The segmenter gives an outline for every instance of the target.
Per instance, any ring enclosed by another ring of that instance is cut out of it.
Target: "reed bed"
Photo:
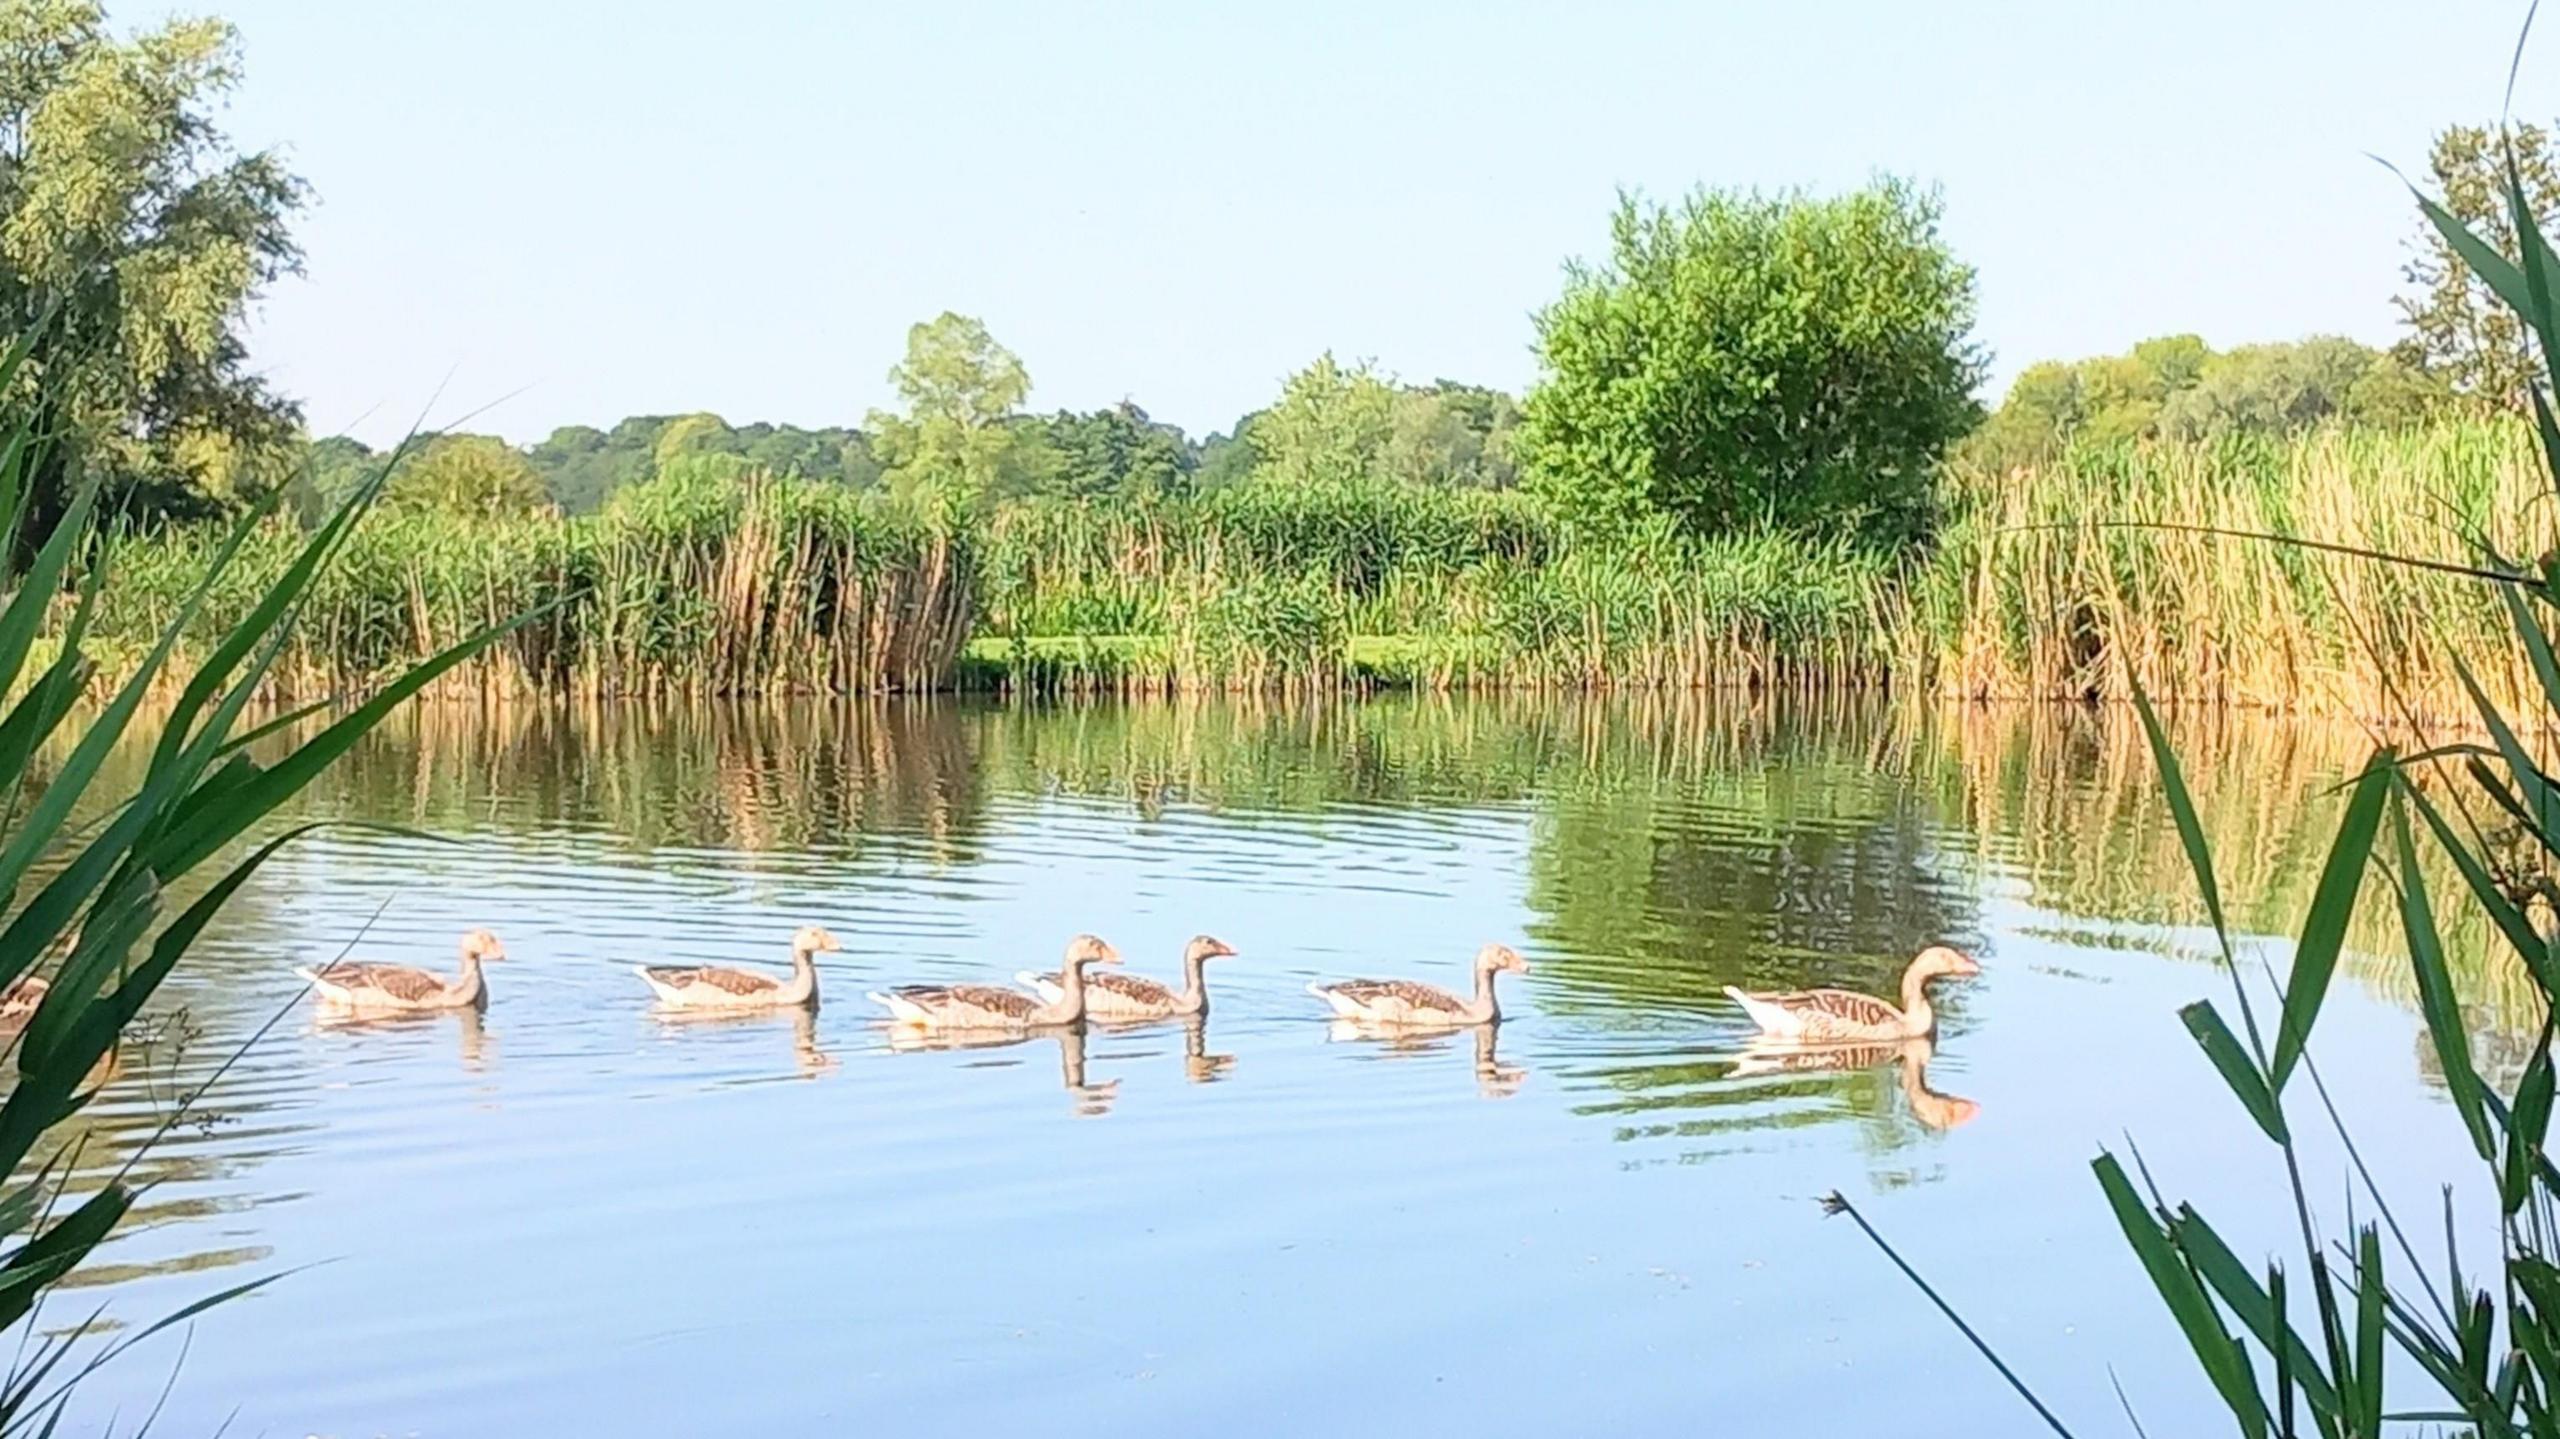
[[[1942,691],[1970,698],[2124,698],[2135,678],[2157,698],[2384,719],[2474,717],[2454,666],[2467,663],[2492,698],[2513,709],[2538,693],[2493,592],[2479,582],[2283,543],[2196,533],[2208,529],[2297,539],[2462,565],[2481,561],[2480,541],[2529,564],[2553,546],[2552,492],[2526,425],[2472,420],[2405,432],[2323,430],[2294,440],[2080,447],[2040,470],[1998,475],[1955,471],[1944,482],[1954,522],[1909,594],[1904,668],[1926,668]]]
[[[1381,482],[1291,488],[1251,485],[1200,501],[1140,506],[1092,503],[1015,505],[997,514],[984,547],[986,613],[971,673],[981,681],[1037,690],[1134,692],[1396,685],[1426,688],[1831,687],[1882,683],[1895,598],[1894,562],[1850,547],[1762,531],[1695,542],[1661,527],[1601,546],[1575,542],[1547,505],[1521,493],[1433,490]]]
[[[2080,447],[2033,471],[1944,475],[1936,548],[1895,555],[1766,530],[1695,540],[1658,525],[1602,544],[1579,539],[1535,496],[1370,482],[1244,487],[1188,501],[1019,502],[960,518],[823,483],[765,479],[695,461],[618,495],[598,516],[489,519],[389,512],[372,517],[321,583],[278,671],[278,689],[308,696],[357,689],[491,621],[530,610],[541,617],[443,684],[445,691],[755,694],[961,687],[1043,693],[1306,692],[1372,688],[1896,690],[1979,699],[2120,699],[2135,676],[2155,695],[2181,702],[2433,722],[2472,715],[2454,664],[2467,662],[2493,699],[2514,705],[2534,690],[2490,591],[2473,581],[2239,534],[2298,539],[2459,564],[2477,562],[2480,542],[2528,561],[2552,551],[2552,503],[2526,426],[2470,420],[2412,432],[2327,431],[2290,440]],[[183,529],[115,542],[99,647],[107,675],[132,664],[221,540],[212,531]],[[198,636],[233,622],[294,552],[295,532],[281,524],[258,534],[207,605]]]
[[[386,510],[359,527],[339,562],[320,577],[275,669],[275,690],[291,698],[354,692],[481,627],[523,613],[537,618],[441,682],[442,693],[723,694],[932,688],[947,680],[971,622],[969,538],[881,499],[831,485],[681,468],[621,493],[597,516],[481,518]],[[112,576],[97,623],[107,671],[139,655],[226,537],[215,529],[193,528],[111,540],[104,555]],[[209,597],[188,639],[206,645],[236,622],[294,555],[299,531],[280,519],[249,534],[243,556]]]

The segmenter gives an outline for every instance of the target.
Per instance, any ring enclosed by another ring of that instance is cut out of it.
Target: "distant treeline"
[[[875,448],[875,432],[854,426],[805,427],[761,422],[733,425],[718,415],[699,413],[627,417],[607,429],[570,424],[529,447],[470,433],[429,434],[414,440],[395,490],[431,507],[503,511],[547,504],[573,515],[597,512],[612,495],[689,456],[729,456],[748,470],[776,477],[834,482],[859,490],[882,488],[888,467]],[[1007,416],[991,499],[1128,497],[1180,498],[1232,488],[1250,476],[1265,458],[1259,437],[1271,411],[1247,413],[1230,430],[1195,438],[1126,401],[1104,409]],[[1509,443],[1519,418],[1518,403],[1502,391],[1445,380],[1422,386],[1394,383],[1365,368],[1343,369],[1326,360],[1309,372],[1339,391],[1340,409],[1354,416],[1350,443],[1379,474],[1427,486],[1508,489],[1518,481]],[[305,515],[315,514],[383,466],[388,455],[347,436],[312,441],[295,499]]]

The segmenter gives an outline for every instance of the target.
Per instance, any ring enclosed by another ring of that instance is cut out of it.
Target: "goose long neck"
[[[1483,1019],[1499,1019],[1499,1009],[1495,994],[1495,970],[1489,965],[1479,965],[1475,972],[1475,985],[1472,1009],[1476,1017]]]
[[[788,997],[794,1002],[805,1002],[816,993],[817,978],[814,965],[814,951],[810,946],[795,944],[793,950],[793,970],[791,979],[786,987]]]
[[[1901,987],[1902,1009],[1914,1032],[1925,1033],[1934,1030],[1934,1011],[1927,994],[1927,978],[1916,964],[1905,971]]]
[[[1184,1013],[1205,1013],[1207,1006],[1207,993],[1205,983],[1205,956],[1186,952],[1183,963],[1184,986],[1177,998],[1177,1007]]]
[[[1057,1004],[1048,1006],[1043,1017],[1049,1021],[1071,1023],[1082,1018],[1087,1008],[1084,965],[1071,959],[1062,964],[1060,974],[1062,994]]]

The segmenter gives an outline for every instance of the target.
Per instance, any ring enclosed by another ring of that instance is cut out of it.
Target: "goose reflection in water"
[[[662,1033],[672,1034],[689,1030],[748,1029],[778,1029],[787,1025],[791,1032],[794,1064],[800,1078],[815,1078],[837,1069],[839,1061],[819,1047],[816,1040],[816,1008],[803,1005],[729,1010],[659,1006],[650,1012]]]
[[[1529,1074],[1525,1066],[1502,1063],[1497,1052],[1501,1024],[1422,1026],[1338,1017],[1327,1023],[1328,1042],[1371,1044],[1392,1055],[1434,1054],[1453,1049],[1459,1035],[1471,1036],[1474,1056],[1474,1070],[1480,1095],[1487,1098],[1506,1098],[1518,1092]]]
[[[1108,1112],[1119,1091],[1119,1078],[1094,1083],[1087,1081],[1086,1034],[1082,1025],[1021,1031],[977,1030],[932,1030],[900,1025],[886,1029],[887,1048],[897,1053],[1010,1049],[1045,1039],[1054,1039],[1059,1047],[1062,1082],[1080,1116],[1099,1116]]]
[[[488,1050],[484,1011],[475,1005],[435,1010],[394,1011],[353,1009],[324,1004],[311,1011],[314,1032],[346,1034],[422,1032],[450,1026],[457,1035],[458,1056],[467,1071],[478,1072],[485,1068]]]
[[[1940,1133],[1968,1123],[1981,1113],[1976,1101],[1939,1092],[1928,1087],[1926,1070],[1934,1055],[1934,1043],[1925,1037],[1894,1042],[1841,1045],[1806,1045],[1758,1035],[1746,1043],[1730,1072],[1735,1077],[1787,1073],[1802,1074],[1851,1072],[1896,1064],[1901,1090],[1914,1119],[1925,1128]]]

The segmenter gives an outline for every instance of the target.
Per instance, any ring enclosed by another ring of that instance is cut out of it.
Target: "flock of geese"
[[[902,984],[869,993],[888,1012],[893,1044],[993,1042],[1050,1031],[1077,1037],[1085,1024],[1120,1025],[1179,1020],[1195,1026],[1209,1011],[1206,965],[1238,951],[1205,933],[1192,939],[1182,954],[1179,986],[1117,970],[1122,956],[1104,939],[1083,933],[1068,943],[1058,970],[1015,974],[1016,988],[992,983]],[[1869,1067],[1899,1060],[1904,1091],[1921,1122],[1939,1130],[1972,1118],[1975,1105],[1928,1090],[1924,1079],[1937,1020],[1928,989],[1937,981],[1978,975],[1977,962],[1953,948],[1932,945],[1910,962],[1902,977],[1898,1002],[1850,990],[1726,991],[1760,1031],[1734,1072],[1752,1074]],[[1465,994],[1410,979],[1347,979],[1312,983],[1307,989],[1355,1033],[1399,1039],[1478,1029],[1480,1069],[1492,1065],[1485,1042],[1502,1018],[1495,977],[1529,972],[1529,964],[1510,946],[1490,942],[1472,959],[1472,988]],[[472,929],[460,938],[458,970],[450,976],[408,965],[346,961],[298,970],[330,1015],[354,1019],[485,1008],[490,994],[484,965],[507,959],[502,941],[488,929]],[[636,966],[635,971],[661,1010],[675,1016],[813,1010],[820,1003],[816,956],[841,949],[825,928],[808,924],[793,933],[788,974],[721,966]],[[0,1029],[23,1025],[47,993],[47,980],[27,974],[0,992]]]
[[[1068,943],[1058,971],[1016,973],[1017,989],[989,983],[906,984],[868,994],[899,1026],[942,1031],[1009,1031],[1203,1016],[1209,1008],[1206,964],[1238,952],[1205,933],[1190,940],[1181,960],[1181,988],[1137,975],[1089,970],[1123,963],[1118,950],[1097,936],[1082,933]],[[1930,1036],[1937,1025],[1927,986],[1938,980],[1978,975],[1976,961],[1949,946],[1931,946],[1914,959],[1903,974],[1900,1004],[1851,990],[1726,991],[1767,1037],[1815,1046],[1890,1043]],[[1530,965],[1510,946],[1489,942],[1474,956],[1472,992],[1466,995],[1410,979],[1351,979],[1315,982],[1307,988],[1340,1018],[1389,1027],[1458,1028],[1499,1023],[1496,975],[1529,973]],[[326,1004],[351,1011],[405,1012],[485,1006],[488,997],[485,963],[505,960],[504,946],[490,930],[474,928],[459,941],[459,971],[450,977],[404,965],[352,961],[297,971]],[[636,966],[635,972],[662,1006],[672,1010],[744,1011],[817,1006],[820,998],[815,956],[841,949],[834,935],[808,924],[794,932],[789,976],[725,966]],[[41,999],[43,980],[29,977],[0,998],[0,1016]]]

